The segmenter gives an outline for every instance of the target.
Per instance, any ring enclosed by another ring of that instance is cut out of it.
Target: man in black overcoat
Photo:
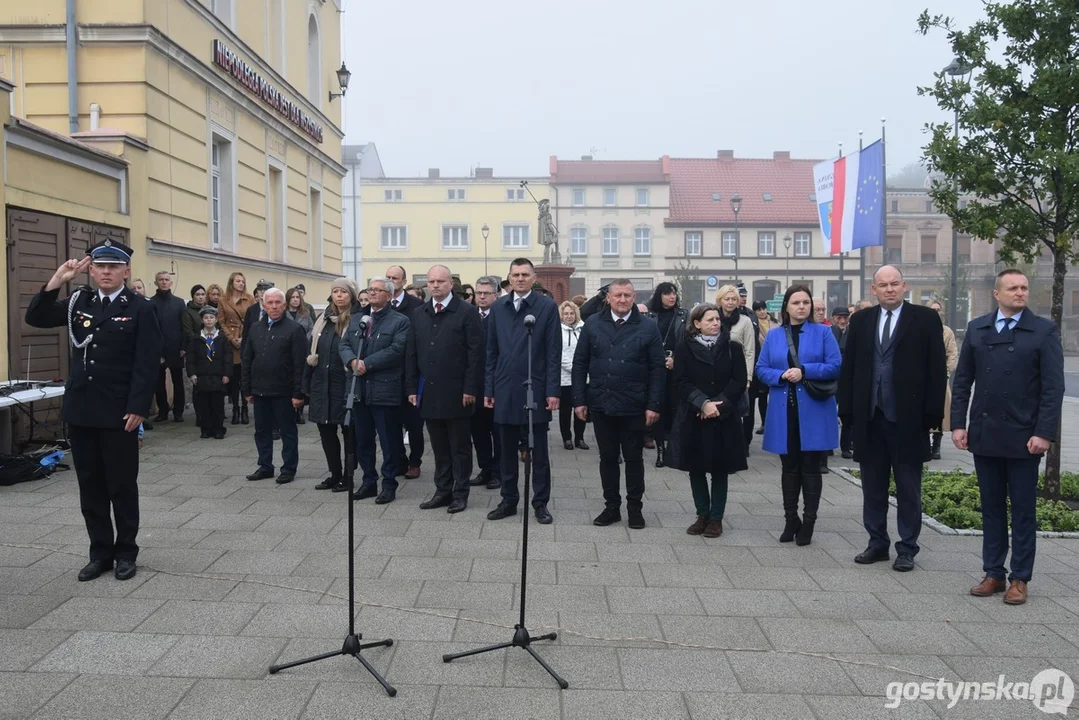
[[[427,287],[432,297],[412,314],[407,347],[405,385],[409,403],[418,409],[426,424],[435,458],[434,496],[420,505],[422,510],[447,506],[448,513],[462,512],[467,504],[472,466],[470,422],[478,397],[482,398],[484,374],[483,342],[479,315],[473,306],[454,296],[451,272],[445,265],[434,265],[427,274]]]
[[[868,547],[854,559],[859,565],[888,560],[890,542],[887,525],[889,479],[893,473],[896,485],[898,540],[893,568],[898,571],[913,570],[921,526],[921,484],[923,463],[929,459],[928,431],[942,421],[947,376],[942,324],[936,311],[904,301],[907,286],[899,269],[885,264],[874,274],[872,290],[879,303],[876,308],[854,314],[850,320],[838,390],[839,416],[854,429],[854,459],[860,463],[863,498],[863,523],[869,535]]]
[[[88,257],[65,262],[30,302],[25,319],[29,326],[42,328],[67,327],[73,353],[63,401],[63,418],[68,426],[68,436],[79,487],[81,509],[90,539],[89,563],[77,574],[80,581],[93,580],[115,565],[115,578],[126,581],[135,575],[138,550],[139,507],[137,482],[139,465],[138,427],[149,414],[162,352],[162,337],[153,305],[125,286],[132,250],[121,243],[106,240],[87,251]],[[59,289],[88,268],[97,288],[78,287],[71,297],[58,302]]]
[[[183,380],[185,347],[183,329],[183,318],[186,312],[186,303],[172,293],[172,276],[166,271],[160,271],[155,274],[156,293],[149,299],[156,307],[163,345],[156,390],[156,397],[158,412],[155,420],[159,422],[167,421],[169,413],[169,406],[166,382],[166,369],[169,373],[173,391],[172,414],[175,422],[182,422],[185,405],[185,390]]]
[[[402,475],[407,479],[417,479],[421,473],[422,458],[425,448],[423,430],[423,421],[417,408],[407,401],[407,397],[403,397],[398,416],[404,431],[400,435],[399,446],[397,455],[401,466],[396,470],[398,476]],[[398,264],[387,268],[386,276],[392,283],[391,295],[388,306],[392,310],[401,314],[410,320],[414,311],[423,306],[424,301],[404,291],[407,281],[406,270]],[[408,452],[405,452],[404,432],[408,432],[409,442]]]
[[[1053,322],[1037,316],[1026,307],[1029,294],[1028,279],[1018,270],[1006,269],[997,276],[994,292],[999,310],[975,319],[968,325],[953,382],[951,425],[955,447],[973,452],[980,492],[983,523],[983,581],[969,591],[974,596],[989,596],[1005,590],[1005,562],[1008,552],[1008,502],[1010,498],[1012,555],[1010,581],[1002,601],[1014,605],[1025,603],[1035,558],[1037,480],[1041,458],[1059,434],[1064,388],[1063,355],[1059,332]],[[971,417],[967,424],[967,406]]]

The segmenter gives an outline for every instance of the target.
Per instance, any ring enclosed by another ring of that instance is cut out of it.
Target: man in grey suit
[[[1012,552],[1010,581],[1002,602],[1014,605],[1025,603],[1034,562],[1037,522],[1035,513],[1038,472],[1041,459],[1059,433],[1064,388],[1063,355],[1059,331],[1053,322],[1035,315],[1026,306],[1030,290],[1026,276],[1016,269],[1006,269],[997,276],[994,293],[999,310],[973,320],[968,326],[954,378],[951,423],[954,446],[973,452],[981,499],[983,523],[983,581],[969,592],[982,598],[1005,590],[1005,561],[1008,551],[1008,499],[1011,503]],[[967,407],[973,397],[968,426]]]

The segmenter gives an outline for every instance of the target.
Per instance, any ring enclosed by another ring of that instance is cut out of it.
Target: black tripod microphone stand
[[[512,641],[463,652],[443,655],[443,661],[447,663],[459,658],[490,652],[510,647],[520,647],[526,651],[549,673],[562,689],[568,688],[569,683],[544,661],[531,646],[534,641],[543,640],[555,640],[558,634],[554,632],[534,637],[530,636],[526,626],[526,609],[529,511],[531,494],[530,486],[533,463],[534,438],[533,431],[533,413],[535,405],[532,376],[532,334],[535,323],[535,316],[527,315],[524,322],[528,333],[526,392],[527,438],[524,465],[524,506],[522,528],[522,548],[519,622],[515,626]],[[503,452],[513,451],[513,448],[503,448]]]
[[[356,455],[352,421],[352,413],[358,376],[354,371],[346,400],[344,422],[345,464],[344,468],[348,483],[348,492],[344,495],[348,506],[348,556],[349,578],[349,626],[348,633],[340,650],[270,667],[269,673],[274,674],[281,670],[340,656],[353,656],[380,683],[390,697],[394,697],[397,692],[360,652],[365,649],[382,646],[388,647],[393,645],[393,639],[387,639],[375,642],[361,643],[362,635],[355,631],[355,582],[354,563],[355,557],[354,534],[354,512],[352,495],[354,488],[354,474],[356,466]],[[362,354],[367,323],[361,321],[361,336],[360,347],[357,358]],[[369,320],[369,316],[362,319]]]

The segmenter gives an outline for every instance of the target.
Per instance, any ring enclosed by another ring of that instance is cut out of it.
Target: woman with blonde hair
[[[330,303],[313,325],[303,383],[303,390],[308,399],[310,419],[317,424],[330,475],[315,489],[329,489],[337,493],[348,489],[343,473],[342,448],[338,433],[343,434],[347,374],[338,353],[341,338],[348,328],[353,314],[362,312],[358,302],[359,293],[355,284],[348,278],[341,277],[334,280],[331,286]]]
[[[564,301],[559,306],[561,324],[560,328],[562,344],[561,365],[561,400],[559,414],[560,428],[565,450],[571,450],[575,448],[588,450],[589,446],[585,443],[583,435],[587,424],[575,415],[573,398],[572,375],[573,360],[583,323],[578,306],[573,301]],[[571,422],[573,431],[571,436]]]
[[[219,327],[228,340],[233,350],[233,374],[228,384],[228,393],[232,408],[232,425],[249,423],[248,407],[246,399],[240,397],[241,359],[241,349],[245,315],[248,309],[254,302],[253,296],[246,291],[246,279],[242,272],[237,271],[230,274],[225,291],[220,301],[220,312]]]
[[[756,332],[752,322],[748,316],[741,312],[741,301],[738,289],[735,285],[728,284],[721,287],[717,293],[715,305],[719,308],[722,329],[730,335],[732,341],[736,342],[742,348],[747,371],[747,391],[754,378],[756,346]],[[741,397],[737,415],[741,419],[753,412],[748,392]],[[749,442],[746,438],[747,454]]]

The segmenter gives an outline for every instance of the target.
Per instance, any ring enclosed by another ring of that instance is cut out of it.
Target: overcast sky
[[[795,157],[833,157],[841,140],[845,151],[856,148],[860,129],[868,143],[880,135],[880,117],[886,117],[889,173],[919,158],[925,121],[946,119],[931,100],[917,97],[916,88],[952,59],[944,34],[917,35],[916,18],[929,0],[870,2],[863,0],[753,0],[546,0],[536,3],[501,0],[398,0],[378,2],[351,0],[344,15],[343,55],[353,75],[346,106],[346,143],[375,142],[388,176],[416,176],[438,166],[444,175],[465,175],[476,165],[493,167],[497,176],[547,175],[549,155],[570,159],[592,152],[598,159],[646,159],[660,157],[714,157],[717,149],[733,149],[738,157],[770,157],[773,150],[790,150]],[[932,0],[931,11],[950,14],[966,27],[980,16],[981,0]]]

